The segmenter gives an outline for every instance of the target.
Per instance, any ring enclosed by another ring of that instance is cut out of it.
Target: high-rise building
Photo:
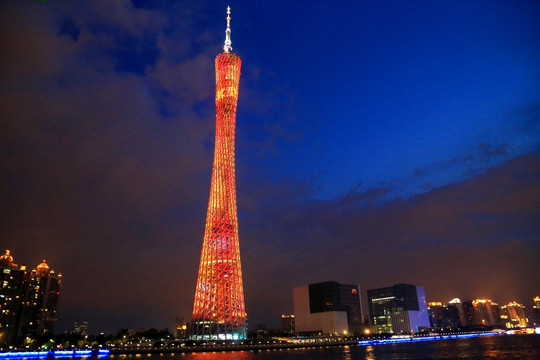
[[[460,307],[461,303],[455,301],[460,299],[453,299],[454,303],[450,303],[446,304],[441,302],[428,302],[428,312],[430,319],[430,324],[431,328],[435,331],[451,331],[460,330],[463,325],[461,325],[463,317],[460,312]]]
[[[246,338],[247,322],[244,300],[238,232],[235,175],[235,128],[239,81],[240,77],[241,59],[231,51],[230,28],[230,8],[227,8],[227,25],[224,51],[215,58],[216,84],[216,126],[215,147],[209,203],[208,208],[192,317],[191,340],[234,340]]]
[[[498,304],[489,299],[477,299],[463,303],[465,312],[467,317],[467,322],[469,326],[479,328],[493,328],[502,326],[501,310]]]
[[[534,305],[532,309],[532,322],[533,322],[535,326],[540,327],[540,296],[536,296],[533,300],[534,301]]]
[[[281,314],[282,322],[282,327],[283,331],[287,334],[294,334],[295,332],[295,318],[294,314],[292,315],[285,315]]]
[[[0,344],[5,343],[11,343],[17,334],[21,315],[22,299],[25,292],[25,277],[26,273],[24,265],[19,268],[14,262],[10,250],[6,250],[6,253],[0,257]]]
[[[508,305],[501,306],[501,314],[502,324],[507,328],[511,328],[526,327],[528,324],[528,319],[526,315],[526,310],[525,306],[514,301],[507,304]]]
[[[453,311],[458,313],[459,319],[459,323],[460,327],[465,327],[468,325],[467,318],[463,305],[460,299],[458,298],[454,298],[448,303],[448,307],[454,309]]]
[[[359,286],[354,284],[342,284],[335,281],[330,281],[293,288],[295,327],[295,332],[318,332],[322,334],[349,334],[355,332],[361,333],[363,328]]]
[[[0,257],[0,279],[1,283],[0,292],[0,343],[11,343],[22,337],[38,335],[50,334],[57,319],[57,307],[62,281],[62,274],[57,274],[47,265],[45,260],[30,272],[26,272],[26,266],[16,266],[8,249],[5,254]]]
[[[74,321],[74,327],[72,333],[74,334],[78,334],[83,336],[88,335],[88,321],[84,320]]]
[[[424,288],[421,286],[406,284],[398,284],[389,287],[376,289],[368,290],[368,304],[374,333],[416,333],[428,328],[430,324]]]
[[[21,317],[22,325],[18,335],[23,336],[42,335],[52,333],[55,324],[57,320],[57,309],[58,301],[62,284],[62,275],[55,273],[53,269],[50,269],[45,259],[37,267],[27,274],[26,281],[26,292],[23,301],[23,305]]]
[[[187,339],[189,334],[188,325],[190,324],[182,318],[176,318],[175,321],[175,328],[174,335],[175,339]]]

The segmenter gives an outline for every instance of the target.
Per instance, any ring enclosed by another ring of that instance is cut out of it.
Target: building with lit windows
[[[435,331],[454,331],[462,329],[467,326],[465,314],[463,310],[463,307],[459,298],[455,298],[448,303],[436,302],[428,302],[428,312],[430,320],[430,327]]]
[[[501,306],[501,314],[502,324],[507,328],[513,328],[526,327],[528,324],[528,319],[526,315],[526,310],[525,306],[516,302],[511,302],[506,305]]]
[[[19,267],[14,262],[9,250],[6,250],[6,253],[0,256],[0,344],[5,343],[11,343],[17,334],[21,312],[22,301],[25,291],[25,278],[26,272],[24,266]]]
[[[416,333],[424,330],[430,327],[430,321],[427,306],[425,292],[423,287],[409,284],[398,284],[388,287],[368,290],[368,303],[373,333],[392,333],[396,334],[407,333]]]
[[[88,335],[88,321],[84,320],[79,320],[81,321],[75,321],[72,333],[84,336]]]
[[[459,314],[456,308],[440,302],[428,302],[428,312],[430,319],[430,327],[435,331],[444,331],[457,330],[460,328],[459,321]]]
[[[28,336],[49,334],[52,333],[54,326],[57,320],[57,306],[62,284],[62,274],[56,274],[48,265],[44,259],[37,267],[27,274],[26,279],[26,291],[22,307],[20,336]]]
[[[291,335],[295,333],[295,316],[293,315],[281,315],[282,321],[282,328],[283,332],[287,334],[291,334]]]
[[[216,128],[214,158],[208,208],[193,308],[190,340],[238,340],[245,339],[247,335],[247,315],[245,309],[239,243],[235,177],[235,128],[241,60],[232,50],[230,36],[230,8],[227,8],[227,25],[224,52],[218,55],[215,60],[216,86]]]
[[[363,329],[359,286],[354,284],[344,284],[333,281],[330,281],[297,287],[293,288],[295,327],[295,333],[320,333],[321,335],[332,334],[342,334],[361,333]]]
[[[188,339],[189,333],[189,323],[182,318],[176,318],[175,321],[175,328],[174,335],[175,339]]]
[[[460,327],[465,327],[468,325],[467,318],[464,308],[463,304],[459,298],[455,298],[450,301],[449,302],[447,306],[453,308],[459,315],[459,323]]]
[[[532,309],[532,322],[533,322],[535,326],[540,327],[540,297],[538,296],[537,296],[532,300],[534,301],[534,305]]]
[[[485,327],[490,328],[497,328],[502,327],[501,310],[498,304],[489,299],[477,299],[463,303],[465,312],[467,317],[467,322],[470,327],[483,328]]]
[[[0,343],[12,343],[21,338],[28,336],[50,334],[57,319],[57,306],[62,284],[62,274],[56,274],[47,264],[45,260],[29,273],[25,265],[19,266],[15,264],[11,252],[7,249],[5,254],[0,257],[0,279],[1,283],[0,294]]]

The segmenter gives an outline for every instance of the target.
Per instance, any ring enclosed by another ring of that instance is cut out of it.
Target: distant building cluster
[[[529,317],[524,305],[514,302],[501,306],[488,299],[479,299],[462,302],[457,298],[447,303],[437,302],[427,302],[424,287],[410,284],[398,284],[382,288],[367,290],[369,317],[362,315],[359,285],[343,284],[334,281],[330,281],[293,288],[294,308],[294,315],[282,315],[283,331],[290,334],[305,335],[389,334],[410,334],[433,331],[441,332],[448,331],[459,331],[477,329],[516,329],[533,325],[540,326],[540,296],[534,299],[535,304]]]
[[[15,339],[38,335],[50,334],[57,319],[57,306],[62,284],[62,275],[54,272],[44,260],[34,269],[28,271],[25,265],[17,266],[9,250],[7,250],[0,258],[0,343],[12,343]]]
[[[74,321],[74,327],[72,333],[73,334],[77,334],[83,336],[89,335],[88,334],[88,321],[84,320]]]
[[[430,321],[432,329],[438,331],[451,331],[466,328],[491,328],[516,329],[531,326],[540,326],[540,296],[533,299],[535,304],[529,316],[525,306],[516,302],[511,302],[505,305],[501,306],[489,299],[478,299],[462,302],[458,298],[452,299],[449,303],[435,302],[428,303],[428,309],[430,316]]]

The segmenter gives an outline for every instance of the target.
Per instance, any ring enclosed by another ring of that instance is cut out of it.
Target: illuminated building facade
[[[333,281],[331,281],[293,288],[294,305],[295,333],[302,333],[339,334],[361,333],[363,328],[359,286],[354,284],[344,284]]]
[[[246,338],[247,322],[244,299],[239,244],[236,198],[235,171],[235,126],[241,63],[241,59],[231,51],[230,28],[230,7],[228,10],[226,36],[224,51],[215,58],[216,84],[216,129],[214,158],[209,202],[199,269],[196,287],[190,340],[236,340]]]
[[[464,303],[464,307],[467,317],[468,326],[475,328],[482,328],[487,327],[489,328],[502,327],[501,310],[498,304],[488,299],[476,299]]]
[[[526,327],[528,324],[528,319],[526,315],[526,310],[525,306],[516,302],[510,302],[510,303],[501,307],[501,317],[503,324],[507,328],[513,328]]]
[[[40,264],[27,275],[26,284],[26,292],[24,300],[23,298],[22,324],[19,334],[22,336],[43,335],[52,333],[54,325],[57,320],[57,309],[58,301],[62,284],[62,275],[55,273],[53,269],[50,269],[45,259]]]
[[[533,300],[534,301],[534,305],[532,309],[532,322],[533,322],[535,326],[540,327],[540,296],[536,296]]]
[[[74,324],[74,328],[72,332],[74,334],[78,334],[84,336],[88,335],[88,321],[84,320],[79,320],[81,321],[75,321]]]
[[[291,335],[295,333],[295,316],[293,315],[281,315],[282,321],[282,327],[283,331],[287,334],[291,334]]]
[[[17,333],[21,314],[22,300],[25,290],[25,276],[26,274],[24,265],[19,268],[13,261],[13,258],[8,249],[6,253],[0,257],[0,344],[12,342]]]
[[[461,327],[465,327],[468,325],[467,318],[464,308],[463,304],[459,298],[453,298],[448,304],[449,307],[455,308],[455,311],[457,311],[459,315],[459,324]]]
[[[28,273],[25,266],[16,266],[8,249],[5,254],[0,257],[0,279],[1,283],[0,292],[0,343],[12,343],[23,337],[38,335],[50,334],[57,319],[57,307],[62,281],[62,274],[55,274],[45,261]]]
[[[430,320],[430,327],[435,331],[459,330],[459,315],[454,307],[450,307],[446,304],[439,302],[428,302],[428,312]]]
[[[189,327],[189,323],[184,320],[184,318],[176,318],[175,323],[175,328],[174,335],[175,339],[188,339],[189,332],[188,327]]]
[[[446,304],[441,302],[428,302],[428,312],[430,320],[430,325],[433,331],[453,331],[463,329],[466,325],[465,316],[460,299],[456,298]]]
[[[388,287],[368,290],[368,303],[370,314],[373,333],[416,333],[428,328],[430,324],[426,300],[425,292],[423,287],[409,284],[399,284]]]

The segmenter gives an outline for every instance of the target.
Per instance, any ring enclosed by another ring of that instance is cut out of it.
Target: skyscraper
[[[501,306],[501,313],[502,325],[506,326],[506,328],[511,328],[526,327],[529,323],[526,313],[526,308],[525,306],[514,301],[507,304],[508,305]]]
[[[21,317],[22,325],[20,331],[20,336],[27,336],[51,334],[54,326],[57,320],[57,306],[62,284],[62,274],[56,274],[48,265],[44,259],[37,267],[27,274],[26,283],[26,293],[23,302],[23,309]]]
[[[21,313],[22,301],[25,291],[25,279],[26,273],[24,265],[19,268],[15,263],[9,249],[6,253],[0,256],[0,344],[11,343],[17,334]]]
[[[36,336],[51,334],[57,318],[57,306],[62,284],[62,275],[54,272],[48,265],[45,260],[34,269],[27,273],[25,264],[18,267],[8,249],[5,254],[0,257],[0,344],[14,343],[27,336]]]
[[[533,317],[532,318],[532,322],[535,326],[540,327],[540,296],[536,296],[533,300],[534,301],[534,305],[532,309],[532,313]]]
[[[462,306],[461,305],[460,299],[456,298],[447,304],[439,302],[428,302],[428,312],[430,320],[430,325],[433,331],[455,331],[460,329],[465,323],[465,318]]]
[[[474,328],[497,327],[502,327],[501,310],[498,304],[489,299],[476,299],[474,300],[468,301],[463,304],[467,317],[468,325]]]
[[[287,334],[294,334],[295,330],[295,315],[293,314],[291,315],[281,315],[282,319],[282,330]]]
[[[238,233],[235,175],[235,127],[241,59],[231,51],[230,7],[227,7],[227,25],[224,51],[215,58],[216,84],[216,129],[214,158],[209,202],[193,309],[191,335],[191,340],[233,340],[246,338],[247,322],[244,301]]]

